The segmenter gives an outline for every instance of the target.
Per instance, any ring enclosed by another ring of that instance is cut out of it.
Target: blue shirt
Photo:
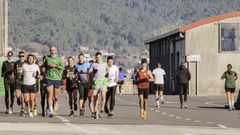
[[[119,71],[119,80],[121,81],[125,80],[125,76],[126,76],[124,71]]]
[[[78,74],[78,80],[81,82],[88,82],[89,80],[89,76],[86,72],[90,69],[91,66],[90,63],[89,63],[85,61],[84,63],[80,63],[76,64],[76,70]]]

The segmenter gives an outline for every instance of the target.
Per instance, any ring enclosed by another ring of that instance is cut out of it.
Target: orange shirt
[[[142,71],[143,70],[139,70],[137,74],[138,86],[138,88],[143,89],[148,89],[149,87],[149,82],[150,76],[148,74],[148,70]]]

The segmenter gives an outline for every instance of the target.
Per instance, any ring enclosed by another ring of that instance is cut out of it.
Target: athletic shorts
[[[37,89],[36,84],[32,85],[22,85],[21,89],[22,93],[37,93]]]
[[[59,89],[62,84],[62,80],[52,80],[46,79],[46,87],[48,87],[52,85],[55,86],[53,87]]]
[[[137,85],[137,81],[135,80],[133,80],[133,85]]]
[[[86,101],[88,96],[89,88],[89,83],[78,83],[79,97],[80,100],[82,100]]]
[[[162,84],[155,84],[155,90],[158,91],[164,91],[164,85]]]
[[[225,88],[225,91],[228,92],[235,93],[236,88]]]
[[[122,80],[116,83],[120,84],[118,85],[124,85],[124,80]]]
[[[93,87],[94,91],[93,89],[93,95],[95,96],[100,92],[102,91],[107,92],[107,86],[103,84],[102,84],[98,86],[100,87],[99,88],[95,88],[95,84]]]
[[[17,83],[15,85],[15,89],[17,90],[21,90],[22,86],[21,84]]]
[[[148,99],[149,91],[149,89],[140,89],[139,87],[138,91],[138,95],[144,95],[142,96],[146,99]]]
[[[96,96],[99,92],[103,91],[106,92],[107,90],[108,82],[108,78],[103,78],[99,79],[95,79],[94,82],[93,88],[94,92],[93,90],[93,95]]]

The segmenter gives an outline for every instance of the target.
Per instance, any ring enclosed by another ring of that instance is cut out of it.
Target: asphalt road
[[[96,120],[92,118],[88,108],[86,114],[82,117],[79,116],[79,112],[75,112],[75,117],[68,117],[69,111],[68,100],[63,93],[59,101],[60,108],[58,114],[54,118],[42,117],[41,112],[40,105],[38,105],[39,116],[33,118],[27,117],[22,117],[18,114],[20,109],[15,103],[14,109],[14,113],[10,115],[5,114],[4,98],[0,96],[0,134],[50,134],[80,134],[134,134],[170,134],[182,135],[201,134],[240,134],[240,111],[229,111],[223,107],[226,103],[225,96],[189,97],[188,101],[189,109],[180,109],[178,96],[164,96],[165,102],[160,108],[155,108],[154,95],[149,96],[148,120],[140,120],[138,117],[139,109],[137,96],[129,95],[117,95],[116,99],[115,114],[114,118],[110,118],[106,117]]]

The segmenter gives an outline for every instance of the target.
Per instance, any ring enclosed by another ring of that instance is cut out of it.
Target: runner
[[[107,59],[108,69],[108,77],[109,83],[107,89],[108,89],[106,95],[105,111],[108,115],[108,117],[113,117],[114,114],[113,111],[115,104],[115,97],[117,84],[119,71],[118,67],[115,65],[113,65],[114,61],[113,57],[111,56],[110,55]]]
[[[164,88],[164,78],[166,74],[164,70],[161,68],[161,64],[159,63],[158,62],[157,66],[158,67],[153,70],[154,80],[155,80],[154,82],[156,93],[155,92],[155,97],[157,105],[156,107],[159,108],[160,106],[159,98],[161,100],[161,104],[164,104],[163,96]]]
[[[95,116],[94,109],[94,103],[93,88],[93,83],[94,85],[93,78],[93,73],[89,73],[91,72],[87,73],[89,74],[89,83],[90,83],[88,95],[89,107],[92,114],[92,118],[93,117]],[[94,62],[95,61],[91,60],[89,62],[90,64],[90,68]]]
[[[27,62],[26,61],[25,53],[22,51],[20,51],[18,56],[19,58],[19,59],[15,64],[15,71],[16,79],[15,88],[16,92],[17,104],[18,106],[22,105],[21,106],[20,116],[25,116],[25,106],[24,97],[22,93],[22,89],[21,89],[23,81],[22,74],[22,65]]]
[[[15,63],[13,59],[13,52],[11,51],[10,50],[7,54],[7,60],[3,62],[2,67],[2,75],[1,75],[4,79],[5,96],[5,100],[6,110],[5,114],[12,114],[13,112],[14,97],[15,85],[15,70],[14,72]],[[11,98],[10,109],[9,106],[9,101]],[[10,98],[9,96],[10,94]]]
[[[225,79],[225,90],[227,98],[227,99],[229,106],[229,111],[235,110],[234,101],[235,93],[236,85],[235,83],[238,78],[238,76],[236,72],[234,71],[232,71],[232,66],[233,65],[229,64],[227,66],[227,71],[224,72],[221,78],[221,79]]]
[[[44,118],[46,114],[45,107],[46,100],[48,95],[47,95],[46,80],[45,76],[46,72],[46,67],[44,66],[45,60],[45,55],[42,60],[42,65],[40,67],[40,74],[41,72],[40,77],[40,87],[41,99],[42,115]],[[48,109],[48,104],[47,107]]]
[[[94,97],[94,118],[97,119],[100,117],[103,117],[103,115],[106,99],[106,94],[108,83],[108,79],[106,75],[107,75],[107,64],[102,61],[102,54],[99,52],[95,53],[96,63],[93,63],[91,67],[90,72],[93,72],[94,74],[94,79],[93,77],[94,84],[93,89],[94,89],[93,93]],[[101,106],[99,111],[98,109],[98,103],[100,98],[98,98],[98,93],[101,97]]]
[[[63,79],[66,79],[66,88],[68,95],[69,100],[70,112],[69,116],[73,117],[74,115],[74,111],[76,111],[77,111],[77,82],[76,69],[75,71],[76,67],[74,62],[74,58],[70,56],[69,58],[68,56],[68,66],[65,67],[63,74]],[[73,109],[73,102],[74,104],[74,110]]]
[[[124,85],[125,77],[126,79],[126,74],[120,66],[119,71],[119,78],[118,82],[119,88],[119,94],[122,95],[122,85]]]
[[[176,72],[175,79],[177,80],[179,87],[179,91],[180,105],[181,103],[180,107],[181,109],[186,108],[188,108],[187,101],[188,89],[189,85],[188,87],[188,82],[189,82],[191,78],[191,74],[189,70],[182,64],[177,70]],[[183,100],[183,94],[184,96],[184,103]]]
[[[40,70],[38,65],[34,63],[34,55],[30,54],[27,57],[27,63],[24,63],[22,67],[23,79],[23,83],[22,90],[24,97],[25,102],[27,110],[29,110],[26,112],[29,112],[29,117],[34,117],[33,113],[35,105],[35,100],[37,91],[36,82],[37,84],[36,78],[40,78]]]
[[[149,81],[153,79],[153,77],[151,71],[147,69],[148,63],[147,64],[147,59],[142,59],[141,61],[141,65],[142,67],[137,74],[138,86],[139,105],[140,107],[140,113],[139,115],[140,119],[146,120],[147,118],[147,103],[149,92]]]
[[[138,68],[134,68],[134,70],[131,75],[131,78],[133,82],[132,81],[133,85],[133,95],[136,95],[137,93],[137,77],[136,79],[137,72],[140,70]]]
[[[90,84],[88,72],[90,68],[90,66],[91,66],[89,62],[85,61],[85,59],[84,54],[80,54],[79,57],[79,61],[77,65],[76,64],[76,68],[78,76],[78,81],[79,97],[79,102],[80,116],[83,116],[85,112],[85,103],[87,99],[88,95],[89,88]]]
[[[61,57],[57,55],[57,49],[55,46],[51,46],[53,47],[50,47],[50,55],[48,56],[46,56],[45,64],[46,70],[46,76],[45,74],[46,81],[46,85],[48,93],[48,102],[50,114],[50,117],[53,117],[54,111],[55,113],[58,109],[58,99],[60,87],[62,83],[62,71],[64,70],[64,66],[63,61]],[[53,107],[53,100],[54,102],[54,110]]]

